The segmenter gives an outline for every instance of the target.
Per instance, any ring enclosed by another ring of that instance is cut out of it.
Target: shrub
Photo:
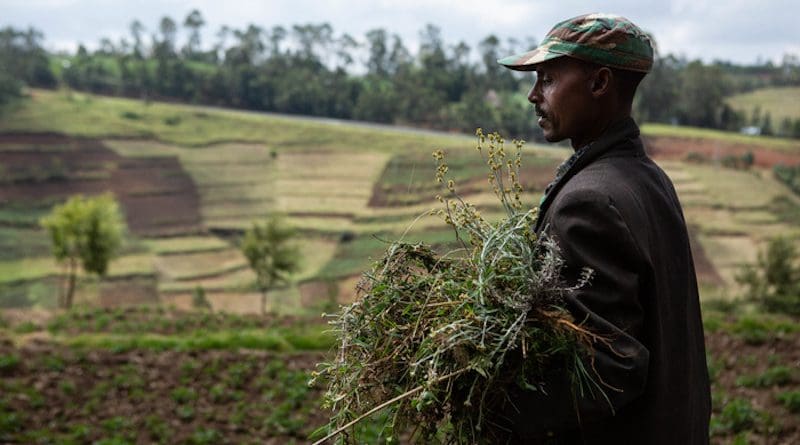
[[[795,194],[800,194],[800,166],[791,167],[779,164],[773,167],[773,171],[776,178],[786,184]],[[800,123],[800,118],[797,122]]]
[[[740,386],[764,388],[764,387],[779,386],[787,385],[793,381],[793,376],[794,372],[791,368],[784,366],[777,366],[766,369],[762,374],[756,376],[742,376],[737,379],[736,384]]]
[[[215,444],[220,442],[222,438],[221,434],[217,430],[213,429],[208,429],[202,428],[195,431],[192,435],[190,441],[191,444],[196,445]]]
[[[711,431],[712,434],[737,433],[750,429],[754,427],[759,417],[759,413],[753,408],[749,400],[738,398],[730,401],[722,410],[718,417],[712,422]]]
[[[34,332],[41,330],[40,326],[30,321],[25,321],[14,328],[15,333],[24,334]]]
[[[125,111],[121,113],[120,112],[120,116],[124,119],[133,120],[138,120],[142,118],[142,115],[138,113],[131,111]]]
[[[175,126],[180,124],[182,120],[180,116],[171,116],[163,119],[164,124],[168,125],[169,126]]]
[[[700,164],[708,162],[708,158],[705,154],[697,152],[691,151],[684,157],[685,161],[692,163],[696,163]]]
[[[193,292],[192,301],[192,306],[196,309],[211,309],[211,305],[206,296],[205,289],[201,285],[197,285]]]
[[[5,373],[10,372],[15,370],[19,367],[20,363],[20,359],[17,355],[12,354],[8,355],[0,355],[0,373]]]
[[[196,391],[192,388],[183,387],[179,387],[174,389],[171,393],[171,398],[177,403],[181,404],[190,402],[196,400],[197,396]]]
[[[798,253],[792,241],[783,237],[778,237],[770,240],[765,251],[760,252],[756,264],[745,266],[735,278],[745,289],[745,297],[758,303],[766,310],[796,315],[800,314],[800,266],[798,266]]]
[[[752,152],[749,151],[739,156],[733,155],[727,155],[722,158],[720,162],[724,167],[744,170],[748,169],[753,166],[754,160],[754,156]],[[688,161],[688,155],[687,158]]]
[[[747,343],[753,345],[760,345],[767,341],[771,335],[769,329],[766,324],[758,320],[751,318],[740,318],[732,328],[732,332],[738,335]]]
[[[796,414],[800,414],[800,391],[794,390],[796,391],[789,391],[783,392],[777,395],[777,400],[781,403],[791,412]]]

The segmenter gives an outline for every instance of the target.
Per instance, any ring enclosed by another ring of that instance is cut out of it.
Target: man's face
[[[577,149],[590,141],[586,139],[593,130],[596,103],[593,101],[591,71],[581,62],[569,57],[560,57],[542,63],[536,66],[537,79],[528,96],[528,100],[534,105],[538,120],[538,124],[542,129],[547,142],[556,142],[566,139],[570,139],[573,147]]]

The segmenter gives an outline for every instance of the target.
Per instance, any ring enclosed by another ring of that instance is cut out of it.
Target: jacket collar
[[[598,139],[575,152],[582,152],[559,178],[558,176],[554,183],[548,187],[549,189],[543,197],[539,207],[538,217],[534,229],[537,233],[541,228],[541,224],[548,209],[558,192],[568,180],[581,170],[603,155],[612,151],[625,150],[632,154],[643,155],[644,149],[639,137],[640,131],[634,120],[630,116],[610,125],[607,129]]]

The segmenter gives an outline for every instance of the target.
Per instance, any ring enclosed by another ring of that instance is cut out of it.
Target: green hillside
[[[753,111],[756,107],[760,107],[761,113],[770,112],[773,125],[777,127],[783,119],[788,118],[792,120],[800,119],[800,87],[782,87],[780,88],[768,88],[760,89],[747,93],[736,95],[729,98],[728,102],[735,110],[743,112],[749,120],[752,115]]]
[[[113,191],[122,202],[132,229],[123,257],[111,264],[111,279],[101,282],[83,279],[78,300],[86,302],[160,302],[185,307],[191,305],[193,293],[202,288],[215,309],[243,313],[255,311],[257,298],[253,275],[236,246],[237,234],[271,214],[282,213],[301,234],[297,241],[304,260],[291,285],[271,292],[270,309],[294,314],[352,298],[356,276],[384,251],[386,241],[403,237],[443,246],[454,245],[454,236],[440,218],[425,214],[438,206],[432,150],[444,148],[459,191],[491,218],[501,217],[499,204],[485,185],[485,169],[471,137],[402,128],[104,97],[61,91],[36,90],[0,121],[0,156],[9,167],[0,176],[5,185],[0,202],[0,245],[5,247],[1,260],[0,306],[52,306],[57,289],[59,269],[49,257],[47,239],[38,227],[38,219],[69,194]],[[777,234],[800,235],[800,221],[785,218],[786,206],[799,207],[798,199],[766,171],[742,171],[723,168],[714,163],[691,164],[672,158],[659,160],[675,182],[695,238],[701,283],[707,289],[732,285],[739,266],[754,259],[763,241]],[[690,151],[698,139],[712,141],[718,155],[743,146],[787,156],[800,152],[798,142],[774,138],[756,138],[690,128],[644,125],[645,136],[674,138],[673,146],[685,140]],[[523,161],[524,201],[534,204],[568,150],[527,144]]]
[[[30,98],[0,122],[0,156],[26,153],[32,163],[56,166],[57,171],[15,173],[8,201],[0,206],[0,225],[8,225],[0,240],[14,249],[6,254],[4,287],[0,295],[9,304],[48,304],[42,298],[41,280],[59,272],[47,253],[47,240],[37,226],[38,219],[61,196],[45,196],[50,178],[63,178],[59,188],[92,193],[105,187],[99,178],[90,188],[74,168],[103,179],[120,199],[160,197],[128,209],[129,224],[149,227],[147,231],[134,232],[127,243],[137,246],[130,259],[118,260],[130,274],[118,275],[116,261],[110,268],[117,282],[128,276],[145,277],[154,299],[180,306],[189,304],[193,291],[202,286],[215,308],[238,312],[251,312],[257,296],[252,273],[235,245],[235,234],[273,213],[287,214],[289,223],[301,231],[298,243],[303,255],[302,269],[291,286],[271,293],[272,310],[297,313],[321,298],[351,298],[352,286],[338,283],[360,273],[383,252],[385,240],[397,239],[414,223],[406,238],[446,244],[454,239],[440,218],[429,216],[413,221],[437,205],[432,150],[447,149],[455,177],[468,185],[467,194],[488,216],[498,215],[499,206],[485,187],[485,169],[471,137],[370,125],[349,125],[338,122],[110,98],[73,93],[36,90]],[[542,188],[566,151],[532,147],[525,155],[527,163],[542,176],[531,184]],[[148,166],[160,159],[177,160],[181,171],[169,170],[133,179],[125,166],[135,161]],[[106,285],[91,285],[81,290],[84,301],[109,300],[117,294]],[[185,205],[194,195],[165,181],[179,175],[189,176],[196,192],[197,210]],[[532,203],[537,199],[535,188],[527,198]],[[55,280],[47,288],[54,294]],[[48,139],[50,133],[66,135]]]

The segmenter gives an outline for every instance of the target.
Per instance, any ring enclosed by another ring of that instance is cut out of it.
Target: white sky
[[[126,1],[96,0],[0,0],[0,26],[34,27],[45,33],[45,44],[48,49],[74,49],[80,41],[91,48],[104,36],[115,40],[129,36],[129,24],[136,18],[144,24],[148,33],[156,31],[161,16],[168,15],[179,24],[192,9],[199,9],[206,21],[203,46],[210,44],[221,25],[243,28],[252,23],[268,29],[276,25],[287,27],[296,24],[329,22],[336,34],[349,33],[361,42],[366,31],[381,27],[392,33],[398,33],[411,51],[416,52],[419,32],[427,22],[440,26],[445,43],[454,44],[462,40],[475,49],[477,42],[492,33],[504,40],[513,36],[523,42],[528,36],[540,41],[551,27],[560,20],[588,12],[609,12],[626,16],[654,35],[662,54],[671,53],[711,61],[717,59],[746,64],[768,59],[779,63],[785,53],[800,54],[800,31],[796,21],[800,14],[800,0],[671,0],[657,1],[635,0],[584,1],[574,0],[333,0],[322,1],[302,0],[148,0]],[[179,41],[184,42],[185,35],[180,33]]]

